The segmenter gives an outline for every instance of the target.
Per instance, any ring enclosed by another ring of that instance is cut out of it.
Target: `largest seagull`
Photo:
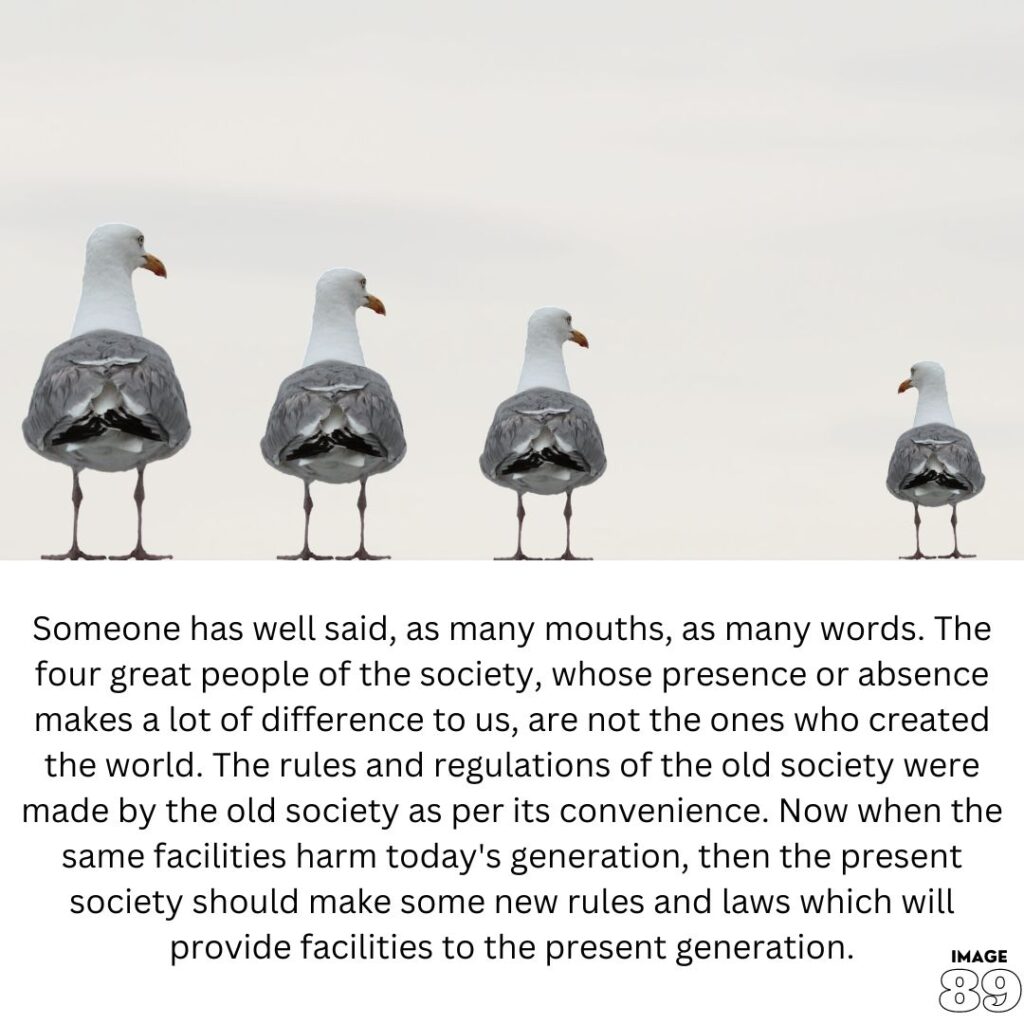
[[[273,468],[301,479],[304,485],[304,542],[299,554],[278,557],[290,560],[326,559],[332,557],[313,554],[309,546],[309,527],[312,508],[311,483],[320,482],[337,484],[359,482],[360,541],[355,553],[341,560],[382,558],[368,554],[365,545],[366,484],[368,477],[392,469],[405,456],[406,446],[401,418],[387,381],[382,375],[366,367],[355,321],[355,312],[364,306],[383,316],[385,305],[367,290],[366,278],[358,271],[342,268],[327,270],[317,282],[312,327],[303,367],[283,380],[272,408],[261,444],[262,455]]]
[[[565,366],[563,347],[567,341],[588,349],[588,339],[572,326],[572,318],[565,309],[546,307],[536,310],[528,320],[526,348],[517,392],[497,407],[479,463],[486,478],[517,492],[517,548],[511,560],[527,560],[522,548],[523,523],[526,515],[522,496],[527,492],[544,495],[565,494],[566,548],[560,559],[576,560],[571,548],[572,495],[576,488],[592,483],[604,473],[606,462],[602,438],[590,405],[571,391]]]
[[[23,424],[23,434],[29,446],[43,456],[72,468],[73,526],[71,548],[64,554],[42,556],[49,559],[93,559],[107,557],[84,554],[78,543],[79,512],[83,497],[79,477],[84,468],[105,472],[136,471],[137,543],[129,554],[112,558],[145,560],[166,557],[148,554],[141,541],[145,466],[174,454],[188,441],[190,429],[183,392],[166,350],[143,336],[132,285],[132,273],[141,268],[166,278],[164,263],[146,251],[143,235],[137,228],[117,223],[99,226],[88,238],[81,296],[70,339],[52,350],[46,357]]]

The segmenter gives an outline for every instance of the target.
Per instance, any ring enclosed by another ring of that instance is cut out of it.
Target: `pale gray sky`
[[[7,5],[0,35],[0,312],[5,354],[0,442],[8,479],[0,557],[31,557],[68,546],[70,471],[33,455],[20,440],[20,422],[45,351],[65,338],[76,306],[85,237],[98,222],[133,222],[169,268],[168,281],[135,275],[144,333],[170,349],[188,397],[194,434],[186,450],[148,473],[148,547],[186,557],[269,557],[301,543],[301,484],[266,467],[257,447],[278,382],[303,359],[316,276],[330,265],[356,266],[387,305],[388,317],[360,316],[367,363],[388,376],[405,418],[410,452],[402,466],[369,484],[369,547],[401,557],[490,557],[514,546],[514,495],[487,483],[475,465],[494,406],[516,386],[528,313],[545,303],[568,307],[592,348],[567,352],[572,387],[593,405],[604,433],[610,469],[576,500],[576,548],[601,557],[891,557],[912,549],[911,509],[888,496],[883,483],[893,439],[913,421],[914,394],[897,397],[895,387],[918,358],[945,363],[956,421],[973,436],[989,481],[984,494],[961,509],[963,547],[989,557],[1024,557],[1021,398],[1024,245],[1023,9],[1018,2],[634,2],[626,5],[343,2],[145,4],[99,0]],[[96,552],[128,551],[133,541],[132,478],[85,473],[81,543]],[[341,553],[356,546],[355,488],[315,488],[314,547]],[[555,555],[561,544],[560,499],[528,498],[527,551]],[[926,512],[926,546],[947,550],[947,514]]]

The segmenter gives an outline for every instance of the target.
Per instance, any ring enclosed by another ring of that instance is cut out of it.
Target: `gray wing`
[[[266,431],[261,443],[261,450],[267,462],[277,467],[299,448],[317,435],[324,421],[335,407],[341,408],[367,443],[379,449],[386,464],[391,467],[401,461],[407,451],[401,417],[387,381],[379,374],[367,368],[338,361],[323,361],[297,371],[283,381],[269,416]]]
[[[553,434],[557,447],[581,474],[587,483],[596,480],[606,469],[606,460],[602,438],[591,408],[584,400],[570,393],[546,388],[534,388],[513,396],[499,405],[487,435],[480,463],[483,473],[492,480],[499,480],[505,471],[528,451],[541,430],[546,427]]]
[[[23,424],[23,435],[30,446],[44,453],[50,439],[69,428],[107,384],[113,384],[122,394],[127,411],[164,442],[167,456],[185,444],[191,434],[184,395],[168,353],[160,346],[144,338],[116,331],[98,330],[70,339],[51,351],[46,358],[32,395],[28,414]]]
[[[969,436],[956,428],[941,424],[928,424],[908,430],[898,438],[890,461],[887,479],[887,489],[897,496],[923,472],[930,458],[937,458],[948,473],[972,494],[977,494],[984,488],[985,480],[977,454]]]

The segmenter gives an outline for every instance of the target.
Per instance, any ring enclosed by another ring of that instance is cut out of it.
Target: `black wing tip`
[[[935,482],[949,490],[969,492],[975,490],[969,481],[945,473],[941,473],[935,470],[927,470],[918,474],[905,477],[901,483],[900,489],[905,490]]]
[[[382,444],[372,435],[359,435],[339,429],[328,435],[320,433],[304,442],[285,456],[287,462],[324,455],[334,448],[340,447],[363,454],[385,459],[388,455]]]
[[[95,415],[76,421],[59,434],[49,440],[50,446],[55,446],[88,440],[99,436],[105,432],[107,428],[103,421],[100,417]]]
[[[529,471],[539,468],[542,464],[547,463],[580,472],[588,472],[588,467],[585,461],[580,457],[571,453],[564,452],[552,447],[547,447],[540,450],[533,450],[500,467],[500,475],[505,476]]]
[[[115,429],[127,434],[155,441],[168,441],[167,437],[139,418],[126,413],[120,409],[111,409],[100,415],[93,414],[76,421],[58,435],[50,439],[49,444],[53,446],[90,440],[98,437],[110,430]]]

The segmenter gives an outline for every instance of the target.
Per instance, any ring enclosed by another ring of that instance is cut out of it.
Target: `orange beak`
[[[584,348],[589,348],[589,343],[585,335],[581,332],[577,330],[572,330],[570,334],[570,340]]]
[[[908,378],[901,383],[898,388],[898,394],[902,394],[908,390],[913,386],[912,380]]]
[[[385,308],[380,299],[373,295],[368,294],[366,298],[365,305],[379,315],[385,315]]]
[[[165,266],[161,260],[151,254],[146,253],[144,259],[143,267],[162,279],[167,277],[167,272]]]

